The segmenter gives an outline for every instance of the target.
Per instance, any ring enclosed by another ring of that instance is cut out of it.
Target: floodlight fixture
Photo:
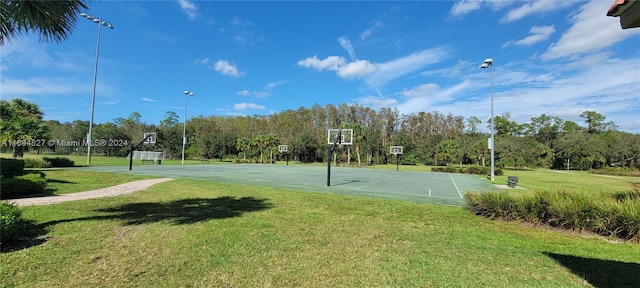
[[[95,106],[96,90],[97,76],[98,66],[99,52],[100,42],[100,36],[101,26],[105,26],[111,29],[114,28],[112,24],[98,17],[93,16],[85,13],[80,13],[80,16],[85,18],[93,22],[98,24],[97,37],[96,52],[94,73],[93,86],[92,100],[91,105],[91,113],[89,127],[89,131],[87,135],[87,164],[91,164],[92,130],[94,115]]]
[[[486,58],[481,66],[482,69],[487,68],[491,65],[491,124],[490,128],[491,130],[489,149],[491,150],[491,172],[490,179],[493,183],[494,179],[495,171],[495,133],[494,102],[494,71],[493,58]]]
[[[184,165],[185,154],[186,138],[186,128],[187,114],[187,110],[188,96],[192,96],[195,94],[194,93],[188,90],[186,90],[184,91],[185,99],[185,114],[183,126],[183,135],[182,152],[182,156],[181,165]]]

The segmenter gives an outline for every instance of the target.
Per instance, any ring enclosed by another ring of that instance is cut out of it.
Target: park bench
[[[201,159],[201,164],[206,164],[204,163],[209,164],[209,159]]]
[[[148,159],[143,159],[141,160],[143,165],[145,165],[145,163],[148,163],[153,165],[155,161],[156,160]]]
[[[509,188],[515,188],[519,180],[519,178],[515,176],[508,176],[507,183]]]

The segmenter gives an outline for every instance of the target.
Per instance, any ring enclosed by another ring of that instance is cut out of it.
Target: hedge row
[[[5,178],[3,177],[0,183],[0,198],[6,199],[11,198],[15,198],[32,195],[46,193],[47,180],[45,178],[45,174],[40,172],[36,172],[10,178]]]
[[[470,166],[464,167],[447,166],[443,167],[431,167],[431,171],[435,172],[454,173],[459,173],[479,175],[489,175],[491,171],[490,172],[490,167],[482,166]],[[499,176],[503,175],[503,171],[499,168],[494,168],[494,175]]]
[[[23,234],[25,229],[27,225],[27,221],[22,218],[22,211],[16,206],[9,203],[5,201],[0,201],[0,243],[4,245],[5,244],[14,240],[16,240]]]
[[[475,214],[489,218],[510,221],[522,221],[539,225],[547,225],[572,230],[593,232],[601,235],[614,237],[633,242],[640,243],[640,194],[636,185],[631,191],[623,193],[597,193],[581,191],[536,191],[520,194],[516,194],[505,192],[496,192],[468,193],[464,196],[468,210]]]

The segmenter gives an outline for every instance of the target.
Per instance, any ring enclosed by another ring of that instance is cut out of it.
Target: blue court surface
[[[287,188],[355,196],[364,196],[449,205],[460,205],[464,203],[462,196],[467,191],[484,191],[500,189],[476,175],[429,172],[399,171],[358,168],[332,167],[331,171],[330,186],[327,186],[327,167],[318,166],[246,164],[231,164],[227,165],[213,164],[201,165],[157,165],[135,166],[129,172],[128,167],[116,166],[82,167],[78,169],[129,174],[151,175],[174,178],[188,178],[260,186]]]

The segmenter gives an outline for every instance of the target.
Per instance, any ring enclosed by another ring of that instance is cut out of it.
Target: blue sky
[[[467,117],[476,116],[484,122],[490,117],[491,71],[479,68],[485,58],[494,58],[495,115],[509,113],[512,120],[521,123],[544,113],[584,125],[578,114],[586,110],[594,110],[617,124],[622,131],[640,133],[640,28],[622,30],[618,18],[604,16],[613,1],[421,1],[399,2],[373,1],[333,2],[283,1],[102,1],[92,1],[88,13],[112,23],[116,29],[102,28],[94,121],[101,124],[139,111],[144,122],[157,125],[170,110],[184,118],[185,89],[196,93],[188,99],[188,116],[267,114],[320,104],[356,103],[374,108],[397,107],[404,114],[435,111]],[[98,25],[79,16],[76,30],[67,41],[57,44],[40,43],[35,35],[25,35],[1,48],[1,99],[19,97],[37,103],[45,113],[45,118],[62,121],[89,120]]]

